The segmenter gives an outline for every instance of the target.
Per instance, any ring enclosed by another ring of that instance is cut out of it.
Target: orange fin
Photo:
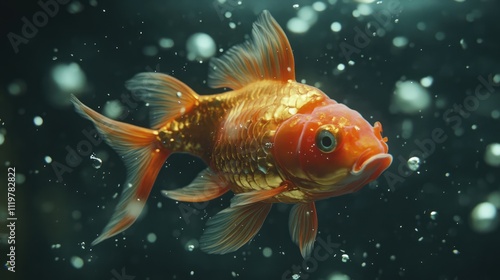
[[[126,82],[126,87],[135,95],[148,104],[151,108],[150,119],[151,117],[151,124],[154,129],[159,129],[169,120],[179,116],[191,110],[194,105],[198,104],[199,97],[191,88],[180,81],[168,75],[157,73],[150,73],[146,72],[137,74],[130,80]]]
[[[218,176],[214,173],[208,168],[198,174],[200,175],[196,178],[193,182],[187,186],[179,189],[173,190],[163,190],[162,193],[165,196],[171,199],[188,202],[202,202],[214,199],[222,195],[228,191],[229,187],[221,182]]]
[[[313,249],[318,227],[318,223],[315,205],[314,201],[308,203],[296,204],[292,207],[289,218],[289,229],[292,240],[295,243],[299,246],[302,255],[305,260],[311,255]]]
[[[252,239],[260,229],[273,204],[261,202],[247,205],[227,208],[218,213],[207,222],[207,227],[200,239],[200,247],[202,251],[212,254],[223,254],[233,252],[237,250]]]
[[[208,85],[213,88],[219,88],[224,87],[231,88],[236,90],[256,81],[265,80],[274,80],[286,82],[290,80],[295,80],[294,58],[290,44],[284,32],[268,11],[264,10],[257,20],[253,25],[252,36],[251,40],[231,48],[220,58],[211,58]]]
[[[123,159],[127,168],[127,176],[119,202],[111,219],[99,237],[92,242],[92,246],[121,232],[128,228],[137,218],[140,214],[145,204],[157,175],[164,163],[170,152],[161,147],[156,138],[158,134],[157,131],[144,128],[112,120],[98,113],[81,103],[76,97],[72,96],[71,100],[79,114],[93,122],[100,134],[110,146],[112,146]]]
[[[242,206],[265,200],[281,193],[288,189],[288,184],[282,184],[275,188],[268,190],[261,190],[242,193],[236,194],[231,200],[230,207]]]

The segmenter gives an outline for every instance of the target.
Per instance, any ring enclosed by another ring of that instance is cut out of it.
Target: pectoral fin
[[[289,228],[291,237],[294,243],[296,243],[299,247],[302,255],[304,259],[308,258],[311,255],[314,245],[315,238],[317,233],[318,223],[315,205],[314,201],[309,203],[297,204],[292,207],[289,217]]]
[[[221,211],[212,218],[208,220],[205,231],[200,240],[200,249],[211,254],[223,254],[232,252],[237,250],[253,238],[260,229],[265,219],[271,208],[272,204],[259,202],[246,205],[227,208]]]
[[[275,196],[287,190],[289,185],[283,182],[281,185],[275,188],[268,190],[261,190],[242,193],[236,195],[231,199],[231,203],[230,207],[240,206],[262,201]]]
[[[201,202],[211,200],[216,198],[222,195],[228,191],[229,187],[222,182],[221,181],[218,176],[207,168],[199,174],[197,178],[193,182],[187,186],[179,189],[173,190],[163,190],[162,194],[167,197],[175,200],[189,202]]]

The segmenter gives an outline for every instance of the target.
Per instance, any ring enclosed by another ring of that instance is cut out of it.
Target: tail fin
[[[93,122],[100,134],[110,146],[112,146],[123,159],[126,165],[128,177],[127,176],[119,202],[111,219],[99,237],[91,243],[94,245],[123,231],[132,225],[142,211],[154,182],[159,172],[165,161],[171,152],[162,147],[157,139],[158,135],[158,131],[135,126],[110,119],[96,112],[83,104],[73,95],[71,100],[79,114]]]

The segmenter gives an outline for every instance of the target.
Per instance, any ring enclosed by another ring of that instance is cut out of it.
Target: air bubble
[[[92,159],[92,164],[95,169],[100,169],[102,165],[102,160],[95,155],[96,154],[91,154],[90,157],[91,161]]]
[[[420,159],[417,157],[410,157],[412,158],[408,159],[407,164],[408,168],[413,171],[417,171],[419,169],[420,165]]]
[[[438,214],[438,212],[436,211],[432,211],[431,210],[430,215],[431,220],[437,220]]]

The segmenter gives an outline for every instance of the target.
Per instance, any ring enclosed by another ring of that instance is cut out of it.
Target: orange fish
[[[378,177],[392,163],[392,156],[388,153],[387,138],[381,136],[382,126],[378,121],[372,126],[357,112],[331,99],[319,89],[295,81],[294,57],[286,35],[268,11],[264,11],[253,25],[252,39],[230,49],[220,58],[210,60],[209,86],[213,88],[229,88],[233,91],[210,95],[199,95],[182,82],[168,75],[156,73],[140,73],[126,83],[127,88],[150,105],[152,129],[143,128],[110,119],[87,107],[73,96],[72,100],[78,113],[92,121],[107,143],[115,149],[125,162],[128,174],[119,202],[111,219],[101,234],[92,244],[96,244],[123,231],[133,224],[143,209],[154,182],[166,159],[174,152],[186,152],[200,157],[208,166],[190,185],[179,189],[161,191],[164,196],[175,200],[189,202],[203,202],[217,198],[230,190],[235,194],[228,207],[209,219],[199,242],[201,250],[208,253],[223,254],[235,251],[252,239],[260,229],[273,203],[293,203],[289,218],[289,229],[292,239],[299,247],[303,258],[310,257],[318,228],[315,201],[354,192]]]

